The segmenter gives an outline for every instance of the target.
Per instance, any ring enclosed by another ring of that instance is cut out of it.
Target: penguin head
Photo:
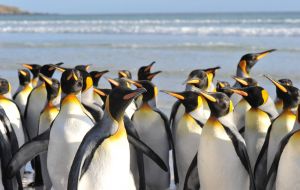
[[[293,86],[285,84],[280,83],[280,82],[273,79],[268,76],[264,76],[268,79],[275,85],[276,89],[277,97],[283,101],[283,108],[292,108],[297,107],[297,106],[300,102],[300,93],[299,89]]]
[[[78,70],[81,74],[83,86],[82,87],[82,92],[84,92],[91,88],[92,86],[93,88],[93,82],[92,78],[88,72],[84,70],[81,70],[76,69],[76,67],[74,68],[77,70]]]
[[[146,103],[150,101],[155,101],[157,96],[158,96],[158,89],[151,81],[145,80],[137,81],[127,80],[129,81],[138,88],[145,88],[146,90],[146,91],[143,95],[142,99],[144,103]]]
[[[187,86],[191,85],[189,86],[194,86],[200,89],[206,89],[208,86],[208,80],[206,72],[200,69],[196,69],[198,70],[193,70],[189,75],[187,80],[184,82]]]
[[[40,70],[42,66],[37,64],[23,64],[23,68],[24,67],[30,70],[33,76],[33,78],[34,78],[38,77]]]
[[[154,60],[153,62],[146,66],[143,66],[139,68],[138,73],[138,80],[147,80],[151,81],[157,74],[161,73],[161,71],[158,71],[151,73],[151,70],[153,66],[156,62]]]
[[[99,81],[104,74],[110,72],[107,70],[103,70],[105,71],[92,71],[89,73],[92,78],[93,83],[94,87],[97,87],[99,82]]]
[[[7,82],[9,81],[3,78],[0,78],[0,95],[3,95],[9,93],[11,91],[11,87],[9,82]]]
[[[19,69],[18,72],[19,84],[22,86],[24,86],[30,83],[30,74],[28,70],[24,69]]]
[[[268,101],[269,97],[269,95],[267,91],[263,88],[259,86],[252,86],[248,87],[235,89],[231,89],[233,92],[238,94],[242,96],[251,106],[252,107],[256,108],[264,104]]]
[[[85,65],[79,65],[75,66],[75,70],[76,69],[80,71],[83,71],[88,72],[89,69],[91,65],[89,64]]]
[[[217,67],[210,68],[202,70],[207,74],[208,82],[211,83],[212,83],[214,78],[215,78],[216,71],[222,67],[217,66]]]
[[[75,94],[81,91],[83,86],[83,80],[80,71],[75,69],[67,69],[62,73],[61,80],[61,84],[62,92],[65,94],[75,93]]]
[[[132,75],[130,71],[128,70],[121,70],[119,71],[118,72],[118,77],[121,78],[125,78],[132,79]]]
[[[41,73],[45,76],[50,78],[52,77],[54,73],[56,68],[64,63],[60,62],[60,63],[54,64],[47,64],[42,66],[40,70],[40,74]],[[42,81],[44,80],[40,77],[38,78]]]
[[[192,112],[193,111],[198,108],[198,107],[202,105],[202,99],[199,93],[192,91],[176,92],[161,90],[161,92],[163,92],[178,99],[185,107],[185,112],[188,113]]]
[[[285,79],[279,79],[278,81],[281,85],[292,86],[293,86],[293,84],[292,80],[284,78]],[[277,88],[276,89],[276,94],[278,98],[278,94],[282,92]]]
[[[266,51],[258,53],[249,53],[242,56],[238,64],[237,69],[237,75],[240,76],[246,77],[249,76],[251,69],[258,61],[270,53],[276,50],[277,49],[271,49]]]
[[[58,80],[51,78],[49,78],[45,76],[41,73],[39,74],[41,78],[45,81],[47,93],[47,100],[49,101],[55,99],[60,93],[60,84]]]
[[[257,86],[258,84],[256,80],[250,77],[240,77],[232,76],[233,79],[236,80],[237,83],[242,87]]]
[[[205,98],[208,104],[211,111],[211,116],[218,118],[224,116],[233,111],[233,107],[232,102],[231,102],[229,97],[225,94],[220,92],[208,92],[200,91],[200,95],[201,94],[203,98]]]
[[[229,89],[227,89],[231,86],[230,85],[227,81],[217,81],[216,86],[216,91],[219,92],[225,93],[228,97],[232,97],[230,96],[234,93]]]
[[[118,78],[114,79],[110,78],[107,78],[107,79],[110,84],[112,89],[118,87],[125,87],[130,88],[130,84],[129,80],[131,79],[122,78]]]
[[[147,91],[143,88],[139,88],[134,90],[129,89],[131,88],[121,87],[117,87],[113,89],[112,89],[106,99],[105,108],[106,112],[108,112],[114,120],[118,122],[121,121],[124,115],[124,113],[129,104],[131,103],[133,99],[137,97]]]

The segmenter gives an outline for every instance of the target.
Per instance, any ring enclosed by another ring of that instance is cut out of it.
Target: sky
[[[46,13],[77,14],[75,13],[83,14],[104,13],[102,14],[113,13],[174,13],[183,12],[187,13],[192,12],[192,13],[205,12],[258,12],[265,11],[269,12],[284,11],[300,11],[300,0],[0,0],[0,4],[16,6],[20,8],[31,12]]]

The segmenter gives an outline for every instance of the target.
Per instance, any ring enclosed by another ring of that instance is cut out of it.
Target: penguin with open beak
[[[223,93],[215,92],[217,93],[210,93],[202,91],[201,93],[208,103],[211,111],[211,115],[208,120],[204,125],[200,136],[200,140],[197,154],[192,162],[186,177],[184,189],[188,189],[187,186],[189,183],[191,171],[193,171],[196,166],[198,167],[199,180],[201,189],[229,189],[234,190],[249,189],[254,190],[255,188],[254,180],[247,151],[245,142],[237,130],[232,115],[233,106],[228,96]]]
[[[32,77],[31,81],[31,85],[34,89],[38,84],[40,70],[42,66],[38,64],[23,64],[22,66],[28,69],[29,69],[33,76]]]
[[[25,108],[26,106],[28,97],[33,88],[30,81],[30,74],[28,70],[24,69],[20,69],[19,71],[18,69],[19,86],[14,95],[13,94],[13,99],[18,106],[20,110],[22,117],[24,117]]]
[[[163,112],[158,109],[156,105],[158,90],[156,86],[152,82],[148,81],[134,81],[133,84],[140,88],[143,87],[148,91],[142,95],[142,100],[143,102],[140,108],[136,111],[132,117],[132,120],[140,138],[144,142],[155,152],[160,156],[165,163],[169,163],[169,150],[174,148],[172,136],[171,131],[169,127],[168,119]],[[145,171],[146,171],[145,176],[147,188],[151,189],[155,189],[159,190],[168,188],[170,183],[170,172],[163,172],[153,161],[148,158],[144,157],[144,161]]]
[[[177,172],[179,182],[178,189],[183,189],[185,177],[189,167],[198,150],[199,141],[201,132],[202,132],[202,128],[204,124],[207,120],[207,118],[203,118],[202,112],[203,110],[202,99],[199,93],[191,91],[177,92],[165,91],[161,91],[177,99],[185,106],[185,112],[183,116],[179,119],[178,124],[174,129],[173,133],[174,139],[174,144],[173,161],[174,169],[175,173]]]
[[[143,66],[139,68],[138,73],[138,80],[147,80],[152,81],[153,78],[158,74],[162,72],[163,71],[158,71],[151,73],[151,70],[153,66],[156,62],[154,60],[153,62],[146,66]]]
[[[270,169],[274,159],[276,153],[279,147],[281,140],[294,129],[295,124],[296,120],[296,114],[292,111],[299,105],[300,101],[300,92],[298,88],[288,85],[284,85],[277,81],[267,76],[266,77],[276,86],[277,95],[283,102],[283,109],[279,116],[274,120],[273,119],[272,124],[269,128],[267,133],[266,138],[256,162],[254,173],[255,175],[257,187],[259,189],[264,189],[264,184],[267,179],[267,174]]]
[[[261,150],[267,134],[268,129],[271,124],[271,121],[278,116],[274,103],[268,93],[265,89],[259,86],[253,86],[249,87],[236,89],[231,89],[236,93],[240,95],[250,104],[251,108],[246,112],[245,117],[245,129],[244,136],[247,147],[247,151],[249,156],[252,169],[254,170],[255,163]]]
[[[278,113],[281,113],[283,109],[283,101],[279,96],[279,95],[281,91],[276,88],[276,97],[274,101],[275,103],[276,108]],[[285,79],[279,79],[278,82],[282,85],[293,86],[293,84],[292,80],[284,78]]]
[[[242,56],[237,66],[236,75],[238,77],[250,77],[250,72],[254,65],[261,59],[270,53],[276,51],[276,49],[271,49],[258,53],[249,53]],[[238,87],[237,84],[237,83],[233,86]]]

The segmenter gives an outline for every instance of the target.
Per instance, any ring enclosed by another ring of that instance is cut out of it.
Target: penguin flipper
[[[95,120],[99,118],[99,114],[102,114],[96,110],[95,109],[90,107],[83,104],[82,105],[82,110],[85,114],[85,115],[91,119],[92,123],[94,123],[95,125],[96,121],[98,121],[101,119],[97,120]]]
[[[80,179],[88,169],[91,162],[93,158],[93,156],[98,147],[102,144],[103,141],[111,135],[108,130],[104,127],[102,127],[94,126],[84,137],[75,155],[69,174],[68,181],[68,185],[67,189],[70,190],[77,190],[78,188],[78,183]]]
[[[200,183],[198,175],[197,160],[197,154],[198,154],[197,152],[191,163],[188,169],[185,179],[184,183],[184,187],[183,190],[199,190],[200,188]]]
[[[267,172],[268,174],[267,167],[267,156],[269,141],[270,135],[272,128],[273,125],[271,125],[268,129],[266,137],[264,143],[258,156],[257,160],[255,164],[254,171],[254,177],[257,190],[258,189],[263,189],[264,184],[267,179]]]
[[[236,152],[242,164],[248,173],[250,178],[250,190],[254,190],[256,189],[255,187],[254,176],[252,171],[250,162],[246,147],[245,142],[240,139],[243,139],[240,134],[236,131],[234,131],[229,127],[224,126],[224,128],[227,134],[230,138],[234,146]]]
[[[7,167],[7,171],[6,175],[10,178],[11,178],[16,175],[16,174],[20,169],[23,166],[39,154],[48,150],[49,139],[50,135],[50,129],[49,129],[40,135],[34,138],[30,141],[24,144],[19,150],[13,157],[10,161]]]
[[[285,147],[289,141],[289,140],[295,133],[300,131],[300,129],[297,130],[292,132],[285,136],[281,141],[278,149],[276,153],[273,161],[267,176],[267,180],[265,185],[265,189],[268,190],[272,190],[274,185],[275,185],[277,175],[278,167],[280,160],[282,152],[283,152]]]
[[[131,144],[137,149],[146,155],[156,163],[160,168],[166,172],[170,171],[169,170],[168,167],[160,157],[148,146],[143,142],[137,138],[133,136],[129,135],[127,137],[130,144]]]
[[[165,129],[168,137],[169,145],[170,150],[172,150],[173,163],[174,175],[174,180],[176,185],[179,181],[178,172],[176,162],[176,156],[174,143],[172,133],[170,127],[168,118],[159,110],[155,108],[155,109],[152,110],[154,111],[160,115],[163,120],[165,125]],[[178,106],[180,105],[179,103]]]

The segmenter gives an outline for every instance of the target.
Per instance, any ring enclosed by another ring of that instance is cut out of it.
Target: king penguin
[[[202,99],[199,93],[191,91],[177,92],[165,91],[161,91],[168,94],[178,99],[185,107],[185,111],[184,115],[180,118],[178,122],[178,126],[175,126],[173,133],[173,136],[177,139],[174,142],[174,148],[175,150],[173,158],[174,162],[174,167],[179,179],[178,190],[183,190],[184,182],[188,169],[191,163],[197,152],[199,144],[200,135],[202,131],[202,127],[208,118],[204,118],[202,113],[203,109],[202,103]]]
[[[28,97],[33,88],[30,81],[30,74],[28,70],[22,69],[23,70],[18,70],[19,84],[19,86],[14,95],[13,94],[13,99],[18,106],[20,110],[22,117],[24,117],[25,108],[26,106]]]
[[[292,131],[296,121],[296,114],[291,110],[297,107],[300,102],[300,91],[295,87],[288,85],[283,85],[278,81],[277,81],[267,76],[266,77],[276,86],[277,96],[279,98],[283,101],[283,109],[279,116],[274,120],[268,130],[264,144],[261,150],[256,163],[254,172],[256,180],[257,188],[262,190],[264,189],[263,185],[266,180],[267,174],[270,169],[277,151],[280,143],[283,138]]]
[[[143,66],[139,68],[138,73],[138,80],[147,80],[152,81],[152,79],[158,74],[162,72],[160,71],[158,71],[151,73],[151,70],[153,66],[156,62],[154,60],[153,62],[146,66]]]
[[[23,64],[23,68],[24,67],[30,70],[33,76],[32,77],[31,82],[31,86],[34,88],[38,85],[39,75],[40,70],[42,66],[37,64]]]
[[[40,114],[44,107],[47,101],[47,93],[45,85],[43,78],[39,77],[38,85],[32,90],[28,98],[27,104],[25,109],[24,118],[24,119],[26,123],[26,127],[28,132],[29,138],[30,139],[34,138],[38,133],[38,125]],[[40,72],[44,75],[51,78],[55,71],[55,66],[61,65],[62,63],[55,64],[57,65],[48,64],[41,67]]]
[[[156,101],[158,93],[158,89],[152,82],[148,81],[134,81],[134,85],[145,88],[147,92],[143,94],[141,107],[136,111],[132,117],[132,120],[140,138],[144,142],[155,152],[160,156],[165,163],[169,163],[169,150],[174,148],[171,131],[169,125],[167,117],[157,108]],[[153,161],[148,158],[144,157],[144,164],[146,173],[145,174],[146,183],[147,189],[152,190],[163,190],[169,188],[170,182],[170,172],[163,172]]]
[[[130,71],[128,70],[119,70],[118,72],[118,76],[119,78],[123,78],[132,79],[132,75]]]
[[[250,104],[251,108],[246,112],[245,119],[245,131],[244,136],[247,147],[247,151],[250,159],[251,166],[253,170],[257,159],[262,147],[266,137],[267,132],[272,120],[276,118],[278,114],[273,101],[266,90],[259,86],[254,86],[250,87],[236,89],[231,89],[236,93],[242,95],[245,100]]]
[[[230,86],[229,82],[225,81],[217,81],[216,87],[216,91],[219,92],[225,93],[229,98],[233,95],[233,92],[229,89],[227,89],[231,87]]]
[[[254,190],[255,186],[251,169],[249,158],[246,149],[246,143],[236,129],[232,115],[233,106],[228,96],[223,93],[216,92],[216,93],[201,92],[202,95],[207,101],[211,110],[211,114],[208,120],[204,125],[201,133],[197,156],[196,155],[199,176],[199,180],[201,189],[217,189],[244,190],[249,189]],[[190,180],[188,175],[186,181]]]
[[[103,70],[105,71],[92,71],[89,73],[92,78],[93,82],[93,86],[95,88],[93,89],[98,88],[99,82],[99,81],[103,75],[109,72],[108,70]],[[102,107],[104,106],[104,103],[100,95],[94,91],[93,94],[93,98],[96,104],[97,104]]]
[[[42,77],[45,82],[46,86],[47,94],[47,102],[44,108],[41,113],[39,120],[39,124],[38,133],[40,135],[46,131],[50,129],[51,124],[59,113],[59,109],[61,96],[61,90],[59,81],[47,77],[40,73],[40,77]],[[41,171],[43,183],[45,189],[48,190],[51,188],[52,184],[48,173],[47,164],[47,152],[40,154],[41,166]]]
[[[283,108],[283,100],[280,98],[278,96],[281,91],[276,88],[276,97],[274,101],[275,103],[276,108],[278,113],[281,113]],[[294,86],[293,85],[293,84],[292,80],[288,79],[279,79],[278,82],[282,85]]]
[[[128,190],[136,190],[132,174],[130,172],[130,158],[129,145],[123,119],[124,113],[126,108],[134,98],[145,92],[145,89],[132,90],[128,88],[118,87],[113,89],[106,99],[105,113],[103,119],[92,128],[85,136],[76,154],[70,172],[68,182],[68,190],[76,190],[78,189],[83,190],[87,189],[91,190],[95,189],[108,190],[117,190],[121,189]],[[118,182],[115,181],[116,178]]]
[[[94,126],[94,121],[92,117],[86,111],[81,103],[81,90],[83,86],[83,80],[80,71],[72,69],[68,69],[62,73],[61,80],[61,86],[64,96],[61,102],[60,110],[54,121],[52,122],[51,127],[48,150],[47,165],[48,170],[50,178],[52,182],[52,190],[63,190],[67,189],[68,176],[74,157],[79,146],[86,133]]]
[[[213,83],[214,77],[215,79],[216,72],[217,70],[221,68],[221,67],[218,66],[216,67],[204,69],[205,73],[207,74],[208,82],[206,91],[210,92],[214,92],[216,91],[215,86]]]

